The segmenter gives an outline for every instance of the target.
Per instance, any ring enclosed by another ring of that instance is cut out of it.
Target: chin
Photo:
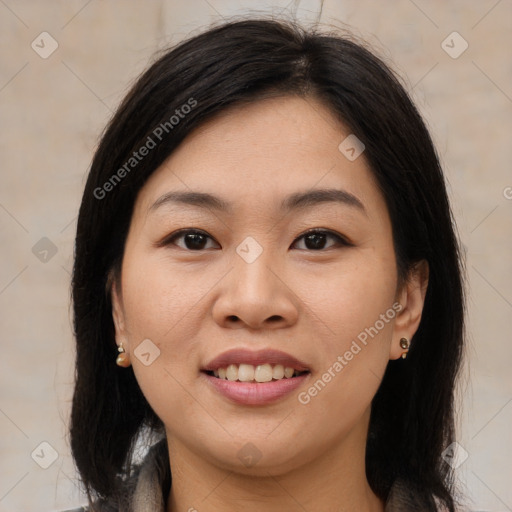
[[[312,446],[308,447],[302,446],[298,453],[297,448],[297,443],[290,438],[286,443],[281,440],[272,440],[266,434],[261,437],[256,436],[252,439],[246,436],[243,440],[231,439],[227,442],[218,442],[211,446],[204,446],[200,451],[202,457],[209,459],[212,464],[224,470],[234,472],[238,474],[262,477],[277,476],[283,475],[300,467],[307,463],[320,453],[319,447]]]

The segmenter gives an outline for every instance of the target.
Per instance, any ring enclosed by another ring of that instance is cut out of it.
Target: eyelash
[[[337,240],[339,246],[347,246],[345,247],[354,246],[349,241],[339,234],[331,230],[319,229],[312,229],[302,234],[294,240],[293,245],[299,240],[311,234],[325,234]],[[197,229],[192,229],[186,228],[178,231],[165,238],[158,246],[164,246],[175,245],[174,241],[188,234],[197,234],[205,236],[213,240],[213,238],[204,231]],[[300,249],[310,252],[323,252],[334,247],[333,246],[317,250],[309,249]],[[180,247],[183,249],[190,252],[201,252],[206,249],[200,249],[196,250]]]

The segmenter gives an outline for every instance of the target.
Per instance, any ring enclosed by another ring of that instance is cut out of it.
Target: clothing
[[[149,450],[142,464],[132,478],[130,487],[134,489],[131,493],[130,510],[121,512],[165,512],[166,502],[171,486],[164,483],[169,475],[170,467],[166,473],[161,469],[168,466],[168,456],[166,439],[162,439]],[[403,486],[398,481],[392,488],[385,506],[385,512],[432,512],[432,507],[419,503],[418,499]],[[64,511],[62,512],[89,512],[89,507],[85,506]],[[113,511],[112,507],[103,507],[100,502],[99,510]]]

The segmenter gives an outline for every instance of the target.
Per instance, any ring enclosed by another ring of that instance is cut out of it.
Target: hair
[[[263,19],[226,21],[184,41],[159,56],[137,80],[106,127],[93,159],[79,211],[76,236],[72,288],[76,353],[76,379],[70,423],[70,448],[90,501],[92,495],[116,503],[123,479],[132,470],[135,447],[143,432],[164,436],[163,424],[144,397],[131,368],[119,368],[115,362],[117,352],[109,288],[119,275],[126,239],[137,194],[150,176],[194,129],[225,110],[270,97],[296,96],[318,100],[365,144],[364,156],[385,200],[391,220],[399,283],[405,283],[410,270],[422,259],[429,263],[429,281],[421,320],[406,361],[390,361],[372,404],[366,454],[367,479],[374,492],[385,501],[395,481],[403,481],[419,495],[427,510],[436,510],[436,502],[454,512],[456,503],[455,480],[451,466],[443,461],[442,451],[455,440],[455,385],[461,364],[464,333],[464,307],[463,264],[440,162],[425,124],[401,82],[387,64],[353,36],[300,26],[296,21]],[[151,139],[155,146],[142,159],[130,160]]]

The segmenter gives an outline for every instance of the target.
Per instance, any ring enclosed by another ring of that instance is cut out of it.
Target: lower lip
[[[278,380],[262,383],[231,381],[225,379],[221,379],[203,372],[200,372],[214,388],[219,393],[236,403],[246,405],[265,405],[274,402],[291,393],[303,384],[311,374],[308,373],[295,377]]]

